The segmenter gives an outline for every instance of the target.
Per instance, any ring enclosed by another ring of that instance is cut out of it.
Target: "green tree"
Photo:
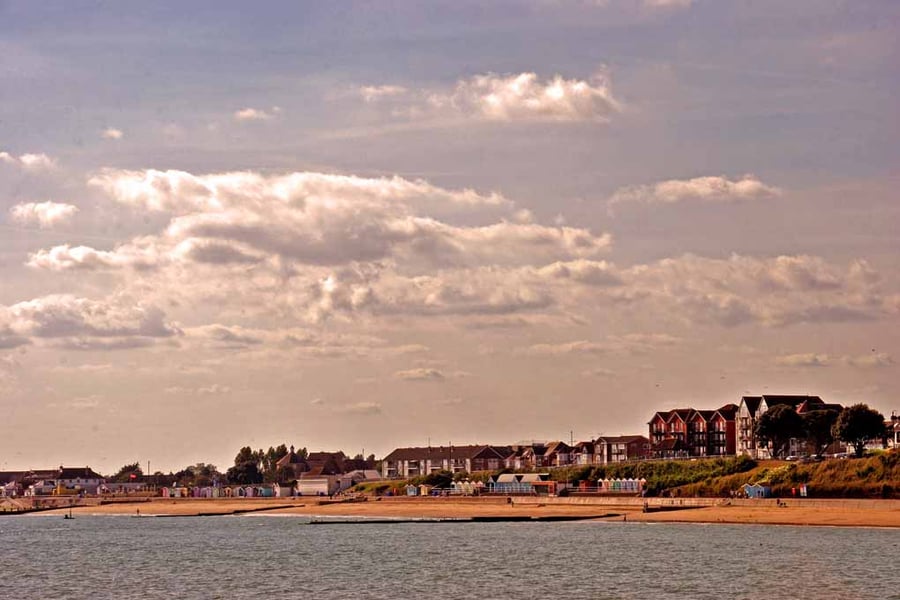
[[[256,461],[248,461],[227,469],[226,477],[229,482],[242,485],[263,483],[263,475],[259,470]]]
[[[142,470],[138,462],[130,464],[126,464],[119,469],[116,474],[112,476],[111,480],[116,483],[127,483],[143,476]]]
[[[442,471],[432,472],[424,477],[424,484],[443,489],[449,488],[453,480],[453,474],[448,471]]]
[[[862,457],[867,443],[871,440],[884,438],[885,432],[885,420],[883,415],[879,412],[870,408],[864,404],[857,404],[843,409],[833,427],[833,433],[835,437],[853,446],[857,458]]]
[[[235,466],[250,462],[257,462],[258,464],[258,459],[255,453],[250,446],[246,446],[241,448],[235,458],[234,463]]]
[[[275,477],[275,482],[283,484],[292,482],[292,481],[296,480],[296,475],[293,469],[289,466],[282,466],[277,469]]]
[[[822,453],[826,447],[834,441],[833,427],[838,418],[839,414],[836,410],[814,410],[802,415],[803,424],[806,437],[808,443],[815,447],[815,453]]]
[[[766,411],[758,420],[756,426],[756,435],[760,440],[771,443],[774,457],[781,457],[791,438],[804,436],[803,422],[792,406],[779,404]]]
[[[186,468],[178,474],[180,480],[195,486],[209,486],[224,479],[224,477],[217,469],[214,465],[201,462]]]

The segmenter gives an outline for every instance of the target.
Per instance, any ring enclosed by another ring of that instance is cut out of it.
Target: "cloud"
[[[595,261],[580,259],[575,261],[563,262],[556,262],[540,269],[541,274],[558,279],[566,279],[593,286],[617,286],[622,284],[622,279],[614,265],[605,261]]]
[[[139,270],[155,268],[163,259],[158,256],[153,245],[142,245],[140,239],[135,242],[118,246],[114,251],[104,251],[85,246],[78,246],[72,247],[67,244],[53,247],[49,249],[42,249],[30,254],[26,264],[31,267],[53,271],[78,270],[98,270],[131,267]]]
[[[607,201],[611,210],[615,205],[626,203],[657,204],[673,204],[692,201],[715,203],[727,203],[745,200],[760,200],[778,196],[782,193],[778,188],[767,185],[754,176],[747,175],[738,180],[730,180],[722,176],[709,176],[683,180],[669,180],[650,185],[631,186],[619,189]]]
[[[417,368],[415,369],[400,371],[393,374],[395,378],[406,381],[418,381],[439,382],[446,379],[445,375],[439,370],[431,368]]]
[[[774,362],[780,366],[793,367],[820,367],[843,366],[858,368],[869,368],[888,367],[894,364],[892,357],[885,353],[878,353],[874,351],[870,354],[858,355],[840,355],[836,356],[827,354],[805,353],[785,355],[776,357]]]
[[[477,75],[468,79],[460,79],[452,90],[421,90],[410,92],[398,86],[367,86],[360,91],[368,103],[387,101],[392,105],[394,114],[412,117],[452,117],[488,121],[510,122],[516,121],[587,122],[607,122],[611,115],[621,110],[623,105],[612,96],[608,78],[602,73],[589,80],[567,79],[559,75],[542,81],[534,72],[500,75],[492,73]]]
[[[608,378],[612,378],[617,375],[615,371],[609,369],[603,368],[595,368],[582,371],[582,376],[587,377]]]
[[[555,356],[641,353],[662,347],[671,346],[680,342],[679,338],[666,334],[644,334],[636,333],[622,336],[610,336],[599,342],[580,340],[569,342],[535,344],[517,351],[519,355],[534,356]]]
[[[894,365],[894,360],[889,354],[884,353],[873,352],[868,354],[853,356],[843,357],[843,361],[850,366],[863,368],[876,367],[888,367]]]
[[[274,106],[269,111],[248,107],[238,110],[233,113],[234,120],[247,122],[254,121],[266,121],[272,119],[281,112],[281,108]]]
[[[76,206],[69,204],[47,201],[39,203],[21,203],[14,206],[10,209],[10,214],[14,222],[24,225],[37,225],[44,230],[71,220],[78,211]]]
[[[792,367],[823,367],[829,365],[832,361],[830,357],[826,354],[805,353],[803,354],[793,354],[776,357],[775,361],[777,365]]]
[[[365,102],[374,102],[386,97],[401,95],[407,93],[407,88],[401,86],[391,85],[378,85],[374,86],[361,86],[358,91]]]
[[[642,0],[644,5],[645,6],[651,8],[689,8],[692,4],[694,0]]]
[[[42,170],[51,169],[56,166],[56,160],[43,153],[28,153],[22,154],[17,157],[7,152],[0,151],[0,162],[20,167],[29,170]]]
[[[615,302],[634,304],[639,303],[646,309],[664,311],[688,323],[713,324],[730,327],[753,323],[779,327],[802,323],[847,322],[872,320],[886,315],[885,299],[880,289],[880,280],[865,261],[856,260],[846,267],[830,264],[820,257],[801,255],[762,258],[734,255],[726,259],[705,258],[692,255],[685,255],[631,268],[620,272],[624,284],[607,292]]]
[[[8,306],[0,306],[0,338],[4,330],[8,332],[17,346],[23,341],[41,340],[65,348],[80,350],[107,350],[137,348],[151,345],[158,341],[180,335],[181,331],[175,324],[166,321],[163,311],[151,305],[121,301],[99,301],[67,295],[50,295]]]
[[[337,409],[340,412],[349,414],[368,415],[377,415],[382,413],[382,405],[377,402],[364,401],[341,407]]]
[[[158,289],[171,289],[171,296],[209,303],[243,301],[243,306],[261,304],[247,295],[262,295],[314,323],[340,314],[497,314],[538,310],[554,305],[561,279],[584,285],[615,286],[618,277],[614,266],[596,259],[610,250],[613,238],[581,228],[543,225],[521,218],[521,210],[500,194],[439,188],[425,181],[391,177],[369,178],[306,172],[267,176],[249,171],[197,176],[183,171],[128,171],[102,170],[89,180],[115,201],[138,210],[167,214],[170,222],[157,234],[135,239],[112,250],[59,246],[32,253],[29,265],[50,270],[141,268],[145,276],[155,269]]]
[[[91,395],[89,396],[83,396],[74,398],[64,404],[67,407],[80,410],[99,408],[103,399],[100,395]]]
[[[121,139],[124,135],[123,131],[111,127],[106,129],[101,133],[101,137],[105,139],[112,140],[117,140]]]
[[[174,386],[165,388],[164,393],[172,395],[196,395],[200,396],[219,395],[229,394],[232,390],[230,386],[214,383],[207,386],[195,387],[197,388],[190,387]]]

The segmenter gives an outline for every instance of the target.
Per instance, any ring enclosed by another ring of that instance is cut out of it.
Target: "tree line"
[[[852,446],[857,457],[862,457],[866,446],[871,441],[885,441],[888,434],[883,414],[863,404],[858,404],[844,408],[841,412],[834,410],[814,410],[801,415],[790,405],[777,405],[766,411],[757,421],[755,428],[755,434],[760,441],[771,444],[774,458],[782,457],[787,452],[792,439],[805,440],[809,447],[813,449],[815,454],[820,454],[837,439]]]
[[[254,450],[249,446],[241,447],[235,457],[233,465],[222,474],[214,464],[199,463],[187,467],[177,472],[145,474],[138,462],[124,465],[112,476],[108,478],[111,482],[118,483],[141,482],[156,485],[170,485],[174,482],[190,487],[198,486],[202,487],[224,483],[242,485],[269,483],[290,483],[296,479],[296,473],[291,466],[278,467],[278,462],[290,452],[287,443],[265,449]],[[300,460],[307,460],[309,453],[306,447],[293,450]],[[375,456],[371,454],[365,461],[375,464]],[[362,453],[355,455],[353,460],[364,460]]]

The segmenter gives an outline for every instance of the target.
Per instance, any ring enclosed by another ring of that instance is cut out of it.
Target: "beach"
[[[144,502],[114,503],[75,507],[72,515],[126,515],[186,517],[241,514],[252,515],[289,515],[327,518],[331,517],[405,519],[530,518],[579,518],[613,521],[754,524],[813,526],[900,527],[900,500],[764,500],[760,501],[703,499],[687,499],[680,501],[648,499],[646,512],[642,499],[501,497],[482,498],[371,498],[366,501],[344,502],[308,497],[289,498],[207,499],[173,499],[155,498]],[[56,515],[66,513],[68,509],[38,513],[39,515]]]

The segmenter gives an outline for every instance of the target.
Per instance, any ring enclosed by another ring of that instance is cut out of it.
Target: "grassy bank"
[[[812,497],[838,498],[900,498],[900,451],[892,451],[858,459],[832,459],[820,462],[802,464],[777,461],[767,461],[747,471],[718,477],[707,478],[676,487],[673,491],[686,496],[728,496],[732,490],[737,490],[746,483],[760,483],[772,486],[774,496],[791,497],[793,488],[806,484]]]

